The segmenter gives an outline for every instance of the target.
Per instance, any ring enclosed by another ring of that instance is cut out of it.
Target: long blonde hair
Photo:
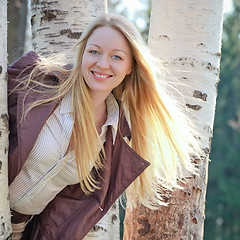
[[[71,91],[72,95],[72,113],[74,121],[73,130],[70,143],[70,148],[74,150],[81,187],[85,193],[93,192],[98,186],[98,184],[90,172],[91,163],[96,169],[102,168],[104,163],[98,153],[99,151],[98,145],[100,142],[94,120],[90,91],[83,78],[81,71],[82,58],[88,39],[96,28],[107,26],[111,27],[121,32],[128,41],[133,55],[134,61],[131,74],[127,76],[121,84],[112,91],[114,95],[122,105],[131,129],[131,140],[129,144],[138,154],[151,163],[150,167],[139,176],[130,187],[131,191],[127,191],[128,200],[134,203],[138,200],[145,205],[152,208],[164,203],[164,195],[169,190],[179,187],[179,182],[185,178],[187,174],[195,173],[195,167],[191,160],[191,156],[198,148],[198,144],[194,135],[192,126],[185,115],[168,94],[161,84],[163,82],[162,67],[160,63],[150,53],[137,29],[125,18],[119,15],[105,14],[94,21],[82,35],[80,40],[76,47],[78,49],[75,61],[71,70],[67,70],[52,61],[47,59],[39,61],[30,76],[30,81],[36,80],[36,75],[40,72],[47,74],[53,72],[60,72],[63,78],[58,85],[49,87],[45,84],[42,85],[51,92],[51,97],[34,103],[31,107],[44,103],[63,98],[66,93]],[[104,150],[101,144],[103,152],[102,156],[104,156]]]

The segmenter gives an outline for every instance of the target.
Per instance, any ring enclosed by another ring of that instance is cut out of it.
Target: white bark
[[[194,195],[194,191],[191,190],[193,197],[188,200],[191,207],[194,202],[192,220],[195,219],[190,227],[191,236],[195,236],[195,239],[202,239],[203,235],[203,228],[205,212],[205,201],[207,182],[208,159],[213,131],[213,126],[215,110],[217,90],[217,84],[219,80],[221,48],[222,22],[223,20],[223,0],[197,0],[195,1],[187,0],[183,2],[175,0],[153,0],[149,39],[149,45],[153,53],[162,60],[167,71],[173,75],[168,78],[175,78],[175,82],[181,83],[176,86],[186,100],[186,104],[189,109],[190,116],[194,121],[200,136],[201,145],[206,155],[203,161],[200,162],[200,175],[192,183],[192,189],[199,188],[198,194]],[[179,211],[182,211],[180,206]]]
[[[0,0],[0,92],[1,90],[0,99],[0,115],[1,113],[0,122],[0,192],[0,240],[9,239],[11,234],[10,208],[9,204],[8,181],[8,164],[7,166],[8,160],[7,156],[8,148],[8,125],[7,102],[7,80],[6,76],[7,68],[7,0]]]
[[[191,239],[198,240],[203,239],[203,230],[205,214],[205,201],[207,182],[208,159],[209,155],[211,140],[213,133],[213,125],[215,109],[217,89],[217,84],[219,80],[219,75],[220,55],[223,14],[223,0],[187,0],[183,1],[173,0],[152,0],[152,11],[149,36],[149,46],[151,50],[156,56],[162,60],[163,64],[167,71],[167,82],[173,84],[181,92],[178,97],[182,96],[185,100],[189,116],[195,123],[200,136],[201,146],[203,150],[203,157],[200,161],[196,159],[200,166],[200,174],[194,178],[189,179],[184,189],[173,192],[173,197],[168,200],[169,205],[166,207],[162,207],[157,211],[151,211],[140,206],[132,213],[127,211],[125,219],[126,226],[132,225],[136,222],[132,229],[126,229],[126,237],[124,233],[124,239],[136,239],[187,240]]]
[[[188,0],[183,3],[175,0],[153,0],[153,4],[150,29],[149,38],[149,45],[152,51],[158,57],[164,62],[164,66],[176,79],[184,84],[184,88],[188,87],[187,91],[182,88],[182,93],[187,100],[187,103],[192,112],[193,117],[197,122],[198,131],[202,137],[202,147],[209,149],[209,139],[212,135],[216,97],[216,85],[219,80],[220,51],[221,46],[222,20],[223,0],[212,0],[214,1],[202,0],[192,1]]]
[[[33,46],[34,50],[41,54],[43,56],[47,56],[53,53],[58,53],[73,48],[78,41],[80,36],[82,32],[91,20],[95,17],[105,12],[106,12],[106,0],[67,0],[32,0],[31,3],[32,15],[31,19],[32,29],[32,36]],[[72,57],[73,52],[69,53]]]
[[[120,228],[119,209],[119,204],[117,200],[112,207],[111,207],[107,213],[95,226],[86,236],[83,240],[99,239],[100,240],[119,240],[120,238]]]
[[[48,56],[52,53],[61,53],[74,47],[79,40],[79,38],[82,32],[91,21],[95,17],[106,12],[107,10],[107,0],[38,0],[32,0],[31,3],[32,15],[31,19],[32,27],[32,41],[34,50],[44,56]],[[119,222],[119,213],[118,200],[104,217],[95,226],[84,239],[89,240],[91,239],[118,240],[120,235]],[[74,51],[68,51],[71,61],[73,57]]]

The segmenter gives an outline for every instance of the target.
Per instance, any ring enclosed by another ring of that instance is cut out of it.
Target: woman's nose
[[[100,68],[104,69],[109,68],[109,60],[107,56],[102,55],[98,60],[96,65]]]

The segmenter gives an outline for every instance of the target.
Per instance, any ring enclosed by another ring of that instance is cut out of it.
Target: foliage
[[[218,87],[218,95],[215,122],[214,131],[214,136],[212,144],[212,152],[210,156],[211,160],[209,168],[209,180],[207,196],[206,209],[205,234],[205,239],[218,240],[240,240],[240,184],[239,178],[240,166],[239,156],[240,156],[240,133],[230,127],[229,120],[237,121],[240,110],[240,37],[240,2],[235,0],[234,5],[235,7],[233,12],[227,16],[224,22],[223,37],[220,83]]]

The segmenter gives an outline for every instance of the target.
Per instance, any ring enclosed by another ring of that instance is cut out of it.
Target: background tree
[[[240,134],[239,130],[240,124],[237,124],[240,111],[240,23],[240,1],[234,0],[233,12],[228,15],[224,21],[221,69],[220,81],[218,89],[218,97],[214,130],[214,136],[212,146],[211,161],[209,169],[209,182],[207,195],[206,210],[205,238],[215,240],[240,240],[240,190],[240,183],[239,179],[240,165],[239,157],[240,155]]]
[[[7,158],[8,140],[8,126],[7,103],[7,69],[7,0],[0,0],[0,87],[1,91],[0,100],[0,115],[1,113],[0,122],[0,181],[0,192],[1,190],[0,197],[0,240],[10,239],[11,232],[10,211],[9,203],[8,186],[8,178],[7,171],[8,167],[7,162],[8,162]]]
[[[203,152],[203,156],[201,160],[196,160],[199,165],[200,172],[199,176],[192,176],[182,190],[178,190],[172,193],[173,197],[168,199],[168,207],[161,207],[159,211],[152,211],[142,206],[139,206],[131,212],[128,207],[125,220],[124,239],[155,239],[168,240],[191,239],[198,240],[203,239],[203,231],[205,200],[208,163],[208,157],[212,135],[216,96],[216,86],[219,79],[219,70],[221,38],[223,6],[223,1],[215,0],[210,2],[207,0],[178,2],[174,0],[152,0],[152,13],[150,25],[149,45],[153,53],[163,61],[164,66],[171,75],[167,81],[175,80],[172,82],[185,98],[187,107],[189,108],[190,116],[196,123],[201,140]]]
[[[8,26],[9,31],[8,32],[8,42],[7,46],[8,58],[8,62],[11,63],[16,60],[23,55],[24,51],[25,34],[26,30],[27,18],[27,8],[28,0],[10,0],[9,2],[8,0],[7,18],[9,23]]]

